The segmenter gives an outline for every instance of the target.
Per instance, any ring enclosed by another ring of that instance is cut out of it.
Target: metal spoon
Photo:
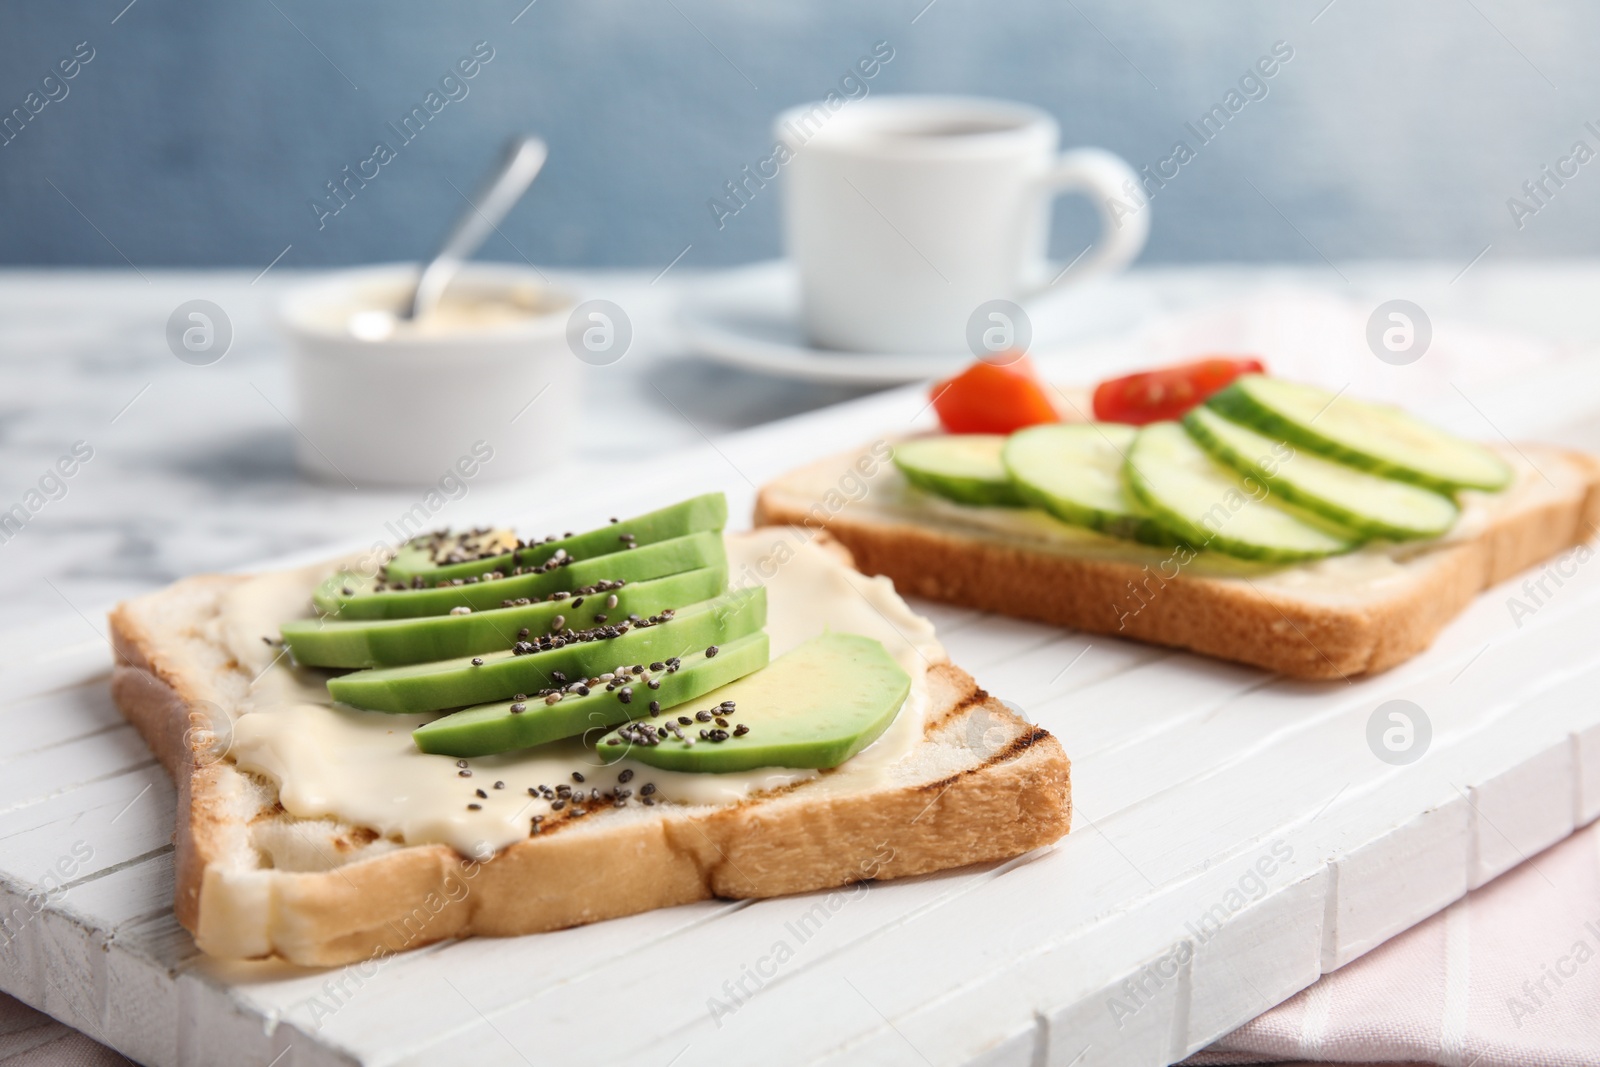
[[[401,316],[406,319],[420,319],[430,314],[463,264],[507,215],[524,194],[541,169],[548,155],[547,144],[535,136],[516,136],[509,140],[502,160],[480,189],[476,199],[457,221],[435,254],[422,271],[415,292]]]

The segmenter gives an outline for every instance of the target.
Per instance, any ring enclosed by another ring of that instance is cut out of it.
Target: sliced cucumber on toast
[[[1265,434],[1356,468],[1446,493],[1462,489],[1498,490],[1509,484],[1513,472],[1507,463],[1489,449],[1433,427],[1394,407],[1366,402],[1306,385],[1260,375],[1245,375],[1207,401],[1207,405],[1231,419]]]
[[[1062,521],[1119,537],[1159,545],[1174,544],[1174,538],[1129,492],[1122,474],[1127,453],[1138,431],[1135,427],[1108,423],[1048,424],[1014,433],[1007,441],[1001,457],[1018,493],[1026,503],[1041,508]]]
[[[1183,420],[1184,427],[1208,454],[1246,479],[1254,479],[1268,487],[1275,498],[1312,511],[1367,538],[1412,539],[1440,536],[1454,524],[1460,511],[1452,499],[1430,489],[1363,471],[1267,436],[1224,417],[1215,410],[1204,406],[1193,409]]]
[[[981,434],[953,434],[912,439],[895,446],[892,459],[910,483],[933,494],[964,504],[982,506],[1021,506],[1023,502],[1017,493],[1001,460],[1001,452],[1007,440],[1003,435]]]
[[[1231,471],[1215,462],[1178,422],[1156,422],[1138,431],[1128,452],[1124,473],[1131,491],[1166,528],[1197,549],[1213,549],[1242,558],[1284,563],[1315,559],[1350,550],[1356,541],[1252,494]]]
[[[1018,506],[1043,510],[1063,522],[1158,546],[1182,543],[1244,558],[1287,563],[1345,552],[1368,540],[1422,540],[1446,534],[1460,518],[1459,490],[1496,491],[1510,484],[1514,471],[1495,451],[1433,427],[1397,409],[1258,374],[1246,374],[1177,421],[1139,427],[1112,423],[1046,424],[1009,435],[954,435],[916,440],[896,448],[895,461],[911,483],[960,504]]]

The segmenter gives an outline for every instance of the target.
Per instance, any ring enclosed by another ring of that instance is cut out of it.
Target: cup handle
[[[1131,181],[1133,190],[1139,190],[1139,176],[1124,159],[1106,150],[1090,147],[1065,151],[1039,181],[1042,194],[1052,197],[1075,192],[1088,197],[1095,205],[1101,219],[1101,234],[1093,247],[1074,263],[1046,267],[1048,274],[1031,287],[1030,295],[1048,290],[1061,281],[1070,267],[1073,282],[1080,281],[1097,274],[1121,270],[1136,258],[1146,244],[1150,223],[1150,207],[1147,199],[1142,205],[1129,195],[1127,186]],[[1120,211],[1114,210],[1113,201],[1119,201],[1126,207]]]

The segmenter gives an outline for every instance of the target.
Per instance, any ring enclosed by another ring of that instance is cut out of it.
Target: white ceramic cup
[[[480,301],[490,309],[511,302],[533,307],[532,313],[478,319],[448,315],[425,328],[351,331],[351,318],[364,311],[398,307],[418,275],[415,264],[402,264],[339,272],[291,291],[280,306],[280,321],[294,342],[291,366],[296,406],[293,412],[297,464],[311,476],[340,485],[429,485],[469,465],[476,480],[503,479],[531,475],[562,456],[580,399],[581,365],[565,340],[573,297],[548,286],[534,271],[507,265],[471,264],[452,283],[445,300]]]
[[[774,134],[791,155],[783,169],[786,246],[800,273],[803,322],[813,344],[846,351],[948,353],[970,349],[968,325],[981,306],[995,300],[1022,301],[1051,287],[1122,268],[1139,255],[1149,231],[1148,206],[1117,219],[1108,202],[1138,185],[1138,176],[1123,159],[1096,147],[1058,153],[1059,127],[1048,113],[1019,103],[968,97],[884,96],[840,103],[835,110],[823,101],[781,113]],[[1067,272],[1046,262],[1051,200],[1068,192],[1089,196],[1101,215],[1102,233],[1094,248]]]

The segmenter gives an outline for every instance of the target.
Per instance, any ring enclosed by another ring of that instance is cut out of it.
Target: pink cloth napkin
[[[1190,1065],[1265,1063],[1290,1059],[1386,1063],[1413,1061],[1457,1067],[1583,1067],[1600,1064],[1600,826],[1598,822],[1534,857],[1430,919],[1329,975],[1185,1062]]]

